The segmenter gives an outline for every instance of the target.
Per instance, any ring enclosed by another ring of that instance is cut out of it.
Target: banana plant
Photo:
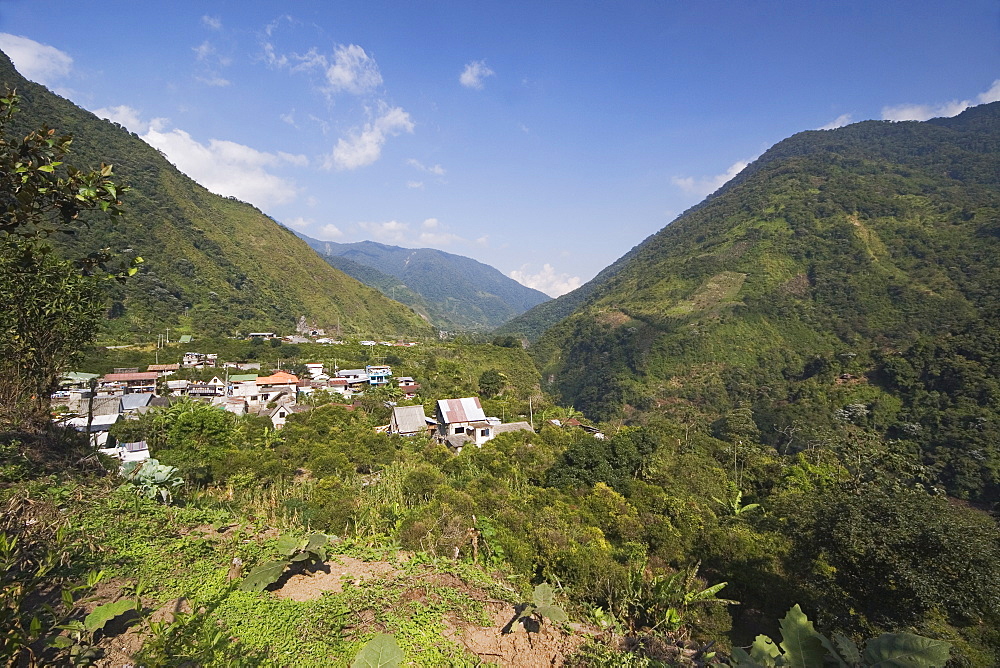
[[[843,668],[942,668],[949,659],[951,646],[947,642],[906,633],[887,633],[867,641],[863,650],[851,639],[835,633],[832,640],[815,630],[813,624],[796,603],[780,622],[782,641],[776,644],[769,636],[759,635],[748,651],[738,647],[734,648],[730,663],[735,668],[775,668],[781,666],[793,666],[797,668],[824,668],[828,666]]]

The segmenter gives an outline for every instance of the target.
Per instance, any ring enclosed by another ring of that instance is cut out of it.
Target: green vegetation
[[[156,460],[122,468],[88,449],[86,436],[52,427],[44,433],[0,424],[0,658],[8,665],[87,664],[131,637],[136,643],[115,660],[149,666],[477,665],[494,657],[513,664],[547,641],[566,665],[648,666],[683,665],[991,666],[1000,664],[1000,535],[994,515],[1000,467],[997,249],[1000,212],[1000,103],[934,123],[865,123],[826,133],[805,133],[780,144],[719,194],[653,237],[567,301],[575,310],[533,345],[534,364],[515,333],[499,334],[489,345],[463,340],[406,347],[265,343],[208,336],[208,323],[277,325],[298,312],[295,260],[284,257],[287,285],[266,282],[261,264],[251,278],[221,249],[234,221],[251,226],[260,217],[245,205],[209,196],[160,163],[142,163],[128,150],[120,167],[142,199],[169,195],[152,226],[133,226],[158,244],[172,239],[197,267],[186,284],[150,276],[173,265],[155,258],[120,292],[113,327],[172,326],[204,332],[193,348],[297,371],[310,361],[341,368],[384,362],[421,384],[417,402],[430,412],[439,398],[481,395],[486,414],[532,422],[533,431],[515,431],[456,454],[433,439],[382,433],[398,388],[371,390],[354,406],[318,392],[277,431],[265,417],[237,416],[196,400],[175,401],[114,426],[113,437],[147,442]],[[178,360],[182,348],[151,346],[89,349],[80,363],[88,372]],[[65,275],[70,309],[97,303],[74,286],[81,269],[56,260],[52,275]],[[25,98],[70,122],[82,113],[29,86]],[[230,269],[235,278],[214,302],[194,298]],[[95,219],[84,237],[97,244],[111,230]],[[21,275],[21,295],[51,274]],[[113,152],[123,133],[99,126]],[[63,253],[87,250],[78,241],[59,240]],[[199,232],[178,229],[219,214]],[[268,222],[260,236],[286,233]],[[132,284],[154,295],[142,302]]]
[[[274,330],[291,334],[300,317],[331,332],[385,338],[429,335],[432,330],[417,314],[330,267],[302,241],[249,204],[211,194],[169,164],[160,153],[122,127],[100,119],[18,75],[6,55],[0,56],[0,84],[19,90],[21,113],[9,127],[13,136],[23,136],[43,122],[73,136],[73,160],[81,164],[114,164],[116,183],[129,189],[117,189],[126,214],[109,221],[96,216],[80,216],[89,226],[80,234],[51,236],[53,244],[65,257],[85,257],[100,250],[140,255],[146,259],[135,278],[108,294],[106,336],[119,340],[142,340],[168,326],[175,334],[220,335]]]
[[[830,663],[845,668],[905,666],[916,668],[942,668],[948,660],[951,651],[948,643],[910,634],[884,634],[867,642],[863,653],[852,639],[837,634],[832,641],[817,631],[796,604],[781,621],[782,642],[778,645],[765,635],[758,636],[748,653],[738,647],[734,652],[733,666],[748,668],[759,668],[781,666],[821,667]]]
[[[86,230],[80,215],[91,210],[118,215],[118,188],[111,179],[112,167],[105,165],[87,173],[64,163],[72,140],[70,136],[60,136],[46,126],[32,130],[22,139],[15,137],[12,126],[21,99],[10,89],[0,101],[0,310],[0,427],[36,431],[48,423],[48,398],[57,387],[57,374],[76,357],[80,347],[94,336],[101,316],[101,287],[113,259],[107,248],[80,257],[74,262],[58,259],[48,239],[53,234],[73,234]],[[135,269],[121,270],[118,278],[134,273]]]
[[[448,331],[486,331],[502,324],[532,307],[550,300],[544,293],[524,286],[491,267],[469,258],[433,249],[408,249],[369,241],[345,244],[318,240],[298,234],[332,265],[358,280],[411,307],[430,321],[436,328]]]
[[[776,145],[724,189],[646,241],[621,262],[531,348],[548,390],[593,418],[644,421],[656,413],[733,442],[736,464],[748,442],[790,453],[854,438],[858,429],[931,467],[935,481],[954,496],[989,505],[1000,501],[1000,441],[996,440],[998,376],[997,321],[1000,195],[1000,105],[990,103],[951,119],[918,123],[866,122],[831,131],[804,132]],[[726,435],[726,423],[741,413],[745,436]]]

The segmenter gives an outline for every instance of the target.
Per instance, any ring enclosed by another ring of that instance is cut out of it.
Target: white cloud
[[[407,164],[421,171],[433,174],[439,176],[443,176],[447,171],[439,164],[432,166],[426,166],[419,161],[411,158],[407,160]]]
[[[412,181],[407,181],[407,188],[412,189],[424,189],[425,185],[424,182],[411,180]]]
[[[343,236],[343,232],[335,225],[331,224],[327,224],[319,230],[319,235],[322,240],[331,240],[339,238]]]
[[[830,130],[846,126],[852,122],[852,114],[842,114],[829,123],[816,129],[819,130]]]
[[[362,222],[358,223],[358,227],[365,231],[376,241],[386,241],[398,244],[406,243],[409,230],[409,224],[393,220],[386,222]]]
[[[377,65],[359,45],[339,45],[335,50],[333,63],[326,71],[327,80],[334,92],[342,90],[354,94],[364,94],[377,88],[383,81]]]
[[[703,197],[704,197],[716,191],[724,184],[733,178],[748,165],[750,161],[738,161],[729,167],[725,173],[713,176],[699,177],[673,177],[672,183],[686,192]]]
[[[72,69],[73,60],[68,54],[53,47],[39,43],[26,37],[13,35],[6,33],[0,33],[0,49],[8,55],[17,69],[24,77],[45,85],[50,86],[59,79],[68,75]]]
[[[882,119],[893,121],[907,121],[911,120],[922,121],[937,117],[953,117],[973,105],[1000,101],[1000,79],[994,81],[989,89],[970,100],[954,100],[939,104],[908,104],[882,107]]]
[[[446,246],[465,241],[458,235],[446,232],[439,233],[433,232],[424,232],[419,235],[418,240],[420,246]]]
[[[142,137],[147,143],[162,151],[177,168],[211,191],[221,195],[235,197],[264,209],[276,204],[292,201],[298,194],[298,190],[292,181],[272,174],[267,170],[288,163],[295,165],[303,164],[304,157],[285,153],[275,154],[259,151],[248,146],[231,141],[212,139],[206,144],[202,144],[180,129],[167,130],[166,119],[154,119],[149,125],[148,130]]]
[[[225,87],[231,84],[230,80],[217,76],[202,77],[200,76],[195,78],[199,82],[212,87]]]
[[[294,228],[299,230],[303,230],[311,226],[312,220],[301,217],[297,217],[283,221],[286,226]]]
[[[428,218],[423,221],[422,225],[424,229],[435,229],[440,227],[440,221],[435,218]]]
[[[205,15],[201,17],[202,24],[211,29],[216,30],[221,29],[222,25],[221,20],[217,17],[213,17]]]
[[[490,76],[494,76],[495,72],[485,65],[485,61],[480,60],[468,63],[459,77],[459,81],[463,86],[479,90],[484,88],[483,79]]]
[[[278,68],[289,66],[291,72],[322,70],[325,83],[323,89],[328,95],[344,92],[356,95],[364,95],[374,92],[383,82],[379,68],[375,60],[359,45],[337,45],[331,55],[327,56],[314,47],[301,54],[277,54],[272,43],[263,43],[265,62]]]
[[[977,103],[982,104],[1000,101],[1000,79],[996,79],[989,89],[977,96]]]
[[[115,107],[104,108],[93,110],[93,113],[99,117],[121,124],[129,130],[138,134],[143,134],[148,130],[149,126],[148,122],[143,121],[138,110],[126,105],[120,105]]]
[[[200,45],[191,49],[195,52],[196,60],[203,61],[215,54],[215,50],[209,41],[205,41]]]
[[[323,167],[328,169],[351,170],[372,164],[380,158],[382,149],[388,137],[397,135],[403,132],[413,132],[414,125],[408,113],[398,106],[387,110],[373,122],[366,124],[362,130],[339,140],[331,155],[327,157]]]
[[[555,269],[549,264],[545,263],[541,271],[534,274],[528,272],[528,265],[523,265],[520,270],[510,271],[509,277],[528,287],[541,291],[552,297],[558,297],[581,286],[581,279],[577,276],[571,276],[566,273],[556,273]]]

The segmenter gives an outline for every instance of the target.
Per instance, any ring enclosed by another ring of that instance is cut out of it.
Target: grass
[[[226,576],[232,557],[239,556],[248,568],[274,555],[277,531],[263,519],[281,519],[281,511],[259,512],[291,490],[284,488],[272,496],[251,499],[255,515],[242,517],[216,497],[200,492],[191,506],[164,507],[107,486],[81,494],[71,485],[48,487],[50,497],[62,488],[75,538],[84,553],[76,568],[104,570],[108,589],[129,590],[140,585],[150,611],[179,598],[188,599],[193,609],[203,611],[187,621],[191,637],[206,638],[223,631],[224,643],[238,642],[242,652],[260,666],[317,666],[346,665],[376,633],[391,633],[407,656],[408,666],[479,666],[479,659],[443,634],[455,624],[491,625],[484,603],[472,596],[467,586],[446,576],[452,575],[489,597],[515,600],[515,592],[475,565],[419,554],[409,555],[394,574],[345,583],[342,592],[325,592],[315,600],[299,601],[275,597],[272,593],[242,592]],[[400,551],[386,536],[374,535],[337,541],[335,552],[366,561],[399,561]],[[216,654],[222,666],[232,653]]]

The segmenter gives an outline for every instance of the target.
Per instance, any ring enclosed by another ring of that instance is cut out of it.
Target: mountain
[[[705,424],[747,408],[764,442],[786,450],[844,438],[846,425],[898,442],[903,450],[920,453],[954,495],[982,499],[1000,499],[1000,381],[1000,102],[972,108],[955,117],[924,122],[863,122],[835,130],[802,132],[774,146],[721,190],[648,239],[582,289],[520,318],[539,328],[571,306],[571,312],[546,330],[533,349],[549,389],[594,417],[668,415],[692,425]]]
[[[433,249],[409,249],[368,241],[353,243],[338,243],[318,240],[299,234],[310,246],[322,255],[334,266],[357,279],[410,306],[428,318],[437,328],[448,330],[486,330],[495,328],[534,306],[550,300],[544,293],[524,286],[490,266],[469,258]]]
[[[330,266],[302,241],[249,204],[210,193],[171,165],[163,155],[121,126],[101,119],[19,75],[6,55],[0,53],[0,85],[15,89],[22,99],[10,131],[23,134],[44,124],[74,137],[69,161],[74,167],[91,169],[104,162],[114,165],[117,184],[130,187],[123,197],[125,217],[112,221],[97,217],[83,234],[54,240],[63,253],[77,257],[101,248],[137,254],[144,259],[140,272],[113,293],[107,334],[122,339],[168,327],[180,333],[225,334],[258,330],[292,331],[302,315],[312,324],[348,334],[385,337],[430,335],[431,329],[418,315]]]

